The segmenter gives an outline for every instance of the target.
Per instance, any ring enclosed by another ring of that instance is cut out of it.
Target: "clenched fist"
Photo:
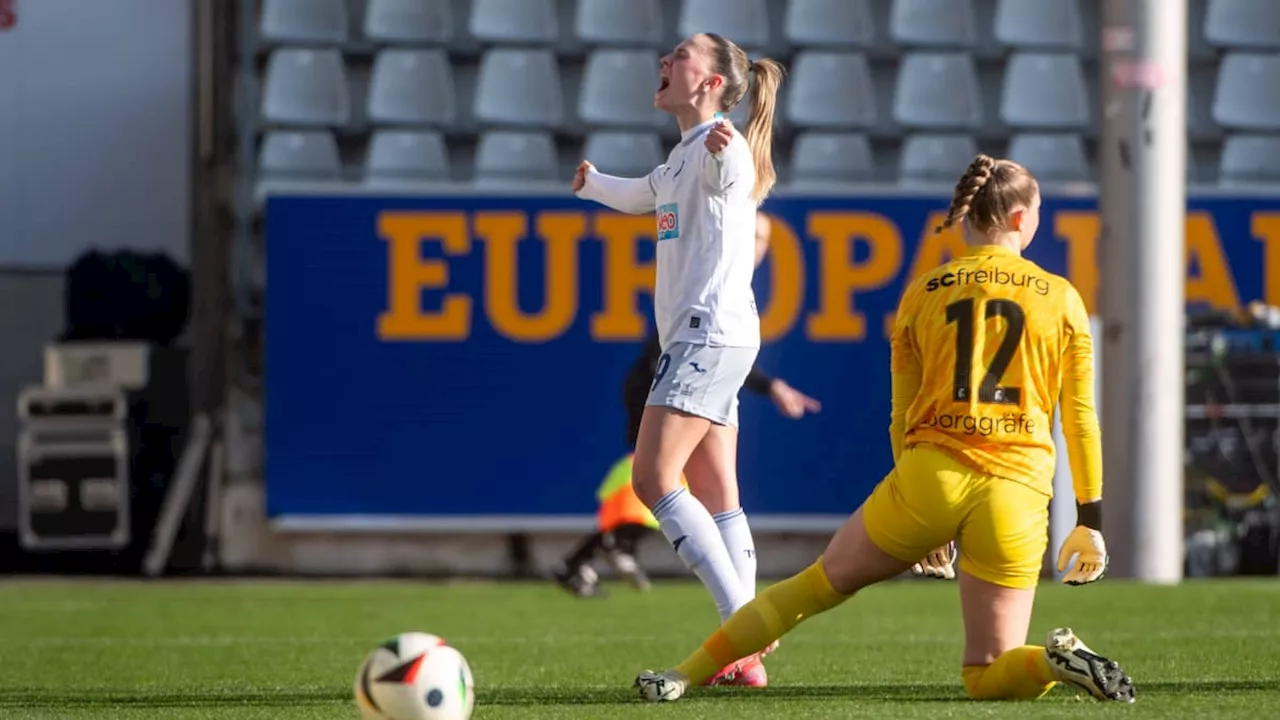
[[[589,161],[583,160],[578,167],[573,177],[571,186],[574,193],[576,193],[582,190],[585,184],[585,179],[587,172],[594,170],[594,166]]]
[[[724,119],[719,121],[708,131],[705,142],[706,148],[713,154],[718,153],[728,146],[735,132],[731,120]]]

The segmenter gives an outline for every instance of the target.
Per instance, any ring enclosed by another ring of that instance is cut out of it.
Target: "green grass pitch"
[[[1138,701],[1133,707],[1107,706],[1079,699],[1062,687],[1036,703],[972,703],[964,698],[958,667],[962,642],[955,583],[903,581],[878,587],[795,630],[769,662],[771,688],[696,690],[675,704],[643,705],[629,688],[636,671],[676,663],[714,626],[715,612],[699,586],[684,582],[661,583],[646,595],[615,585],[608,600],[576,600],[550,585],[519,583],[180,581],[171,582],[11,580],[0,585],[0,719],[308,719],[357,717],[349,688],[364,652],[397,631],[420,630],[440,634],[466,654],[477,678],[477,719],[754,718],[1078,717],[1085,714],[1153,718],[1280,718],[1280,581],[1192,581],[1177,587],[1143,587],[1110,580],[1082,589],[1043,584],[1031,632],[1033,641],[1056,625],[1071,625],[1093,647],[1122,661],[1137,683]]]

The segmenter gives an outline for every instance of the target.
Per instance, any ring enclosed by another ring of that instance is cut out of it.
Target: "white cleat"
[[[1117,663],[1090,650],[1074,633],[1070,628],[1060,628],[1050,632],[1046,640],[1046,654],[1055,679],[1082,689],[1099,700],[1131,703],[1135,702],[1135,690],[1132,680]]]
[[[644,671],[635,680],[634,685],[639,691],[640,697],[649,702],[670,702],[679,699],[687,687],[687,681],[672,671],[661,672]]]

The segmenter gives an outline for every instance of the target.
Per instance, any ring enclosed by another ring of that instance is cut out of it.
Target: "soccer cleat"
[[[760,651],[759,656],[762,659],[766,657],[777,650],[780,644],[780,639],[774,641],[764,649]]]
[[[568,592],[580,598],[599,598],[608,596],[599,584],[597,573],[589,566],[583,565],[574,570],[566,568],[555,571],[554,577],[558,585]]]
[[[761,660],[761,655],[757,653],[734,662],[722,669],[715,675],[702,683],[703,686],[765,687],[768,683],[767,672]]]
[[[648,702],[670,702],[679,699],[686,689],[687,681],[673,671],[667,671],[660,673],[649,671],[644,671],[635,679],[634,687],[638,689],[640,696]]]
[[[762,654],[757,654],[740,662],[736,673],[729,677],[721,684],[740,687],[766,687],[768,683],[768,676],[765,666],[761,660]]]
[[[614,550],[607,553],[607,559],[615,571],[623,579],[635,589],[643,591],[649,590],[651,586],[650,580],[633,555],[619,550]]]
[[[1060,628],[1050,632],[1046,641],[1046,654],[1055,679],[1082,689],[1099,700],[1131,703],[1135,702],[1135,690],[1132,680],[1117,663],[1090,650],[1074,633],[1070,628]]]

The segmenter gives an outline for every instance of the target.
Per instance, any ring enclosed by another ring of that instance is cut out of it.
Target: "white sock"
[[[756,596],[756,585],[757,561],[753,538],[743,508],[715,514],[713,517],[740,581],[745,598],[749,600]]]
[[[656,503],[652,509],[662,531],[681,559],[699,578],[712,595],[723,623],[739,608],[749,600],[742,592],[741,581],[722,539],[718,527],[705,507],[683,487],[668,494]]]

